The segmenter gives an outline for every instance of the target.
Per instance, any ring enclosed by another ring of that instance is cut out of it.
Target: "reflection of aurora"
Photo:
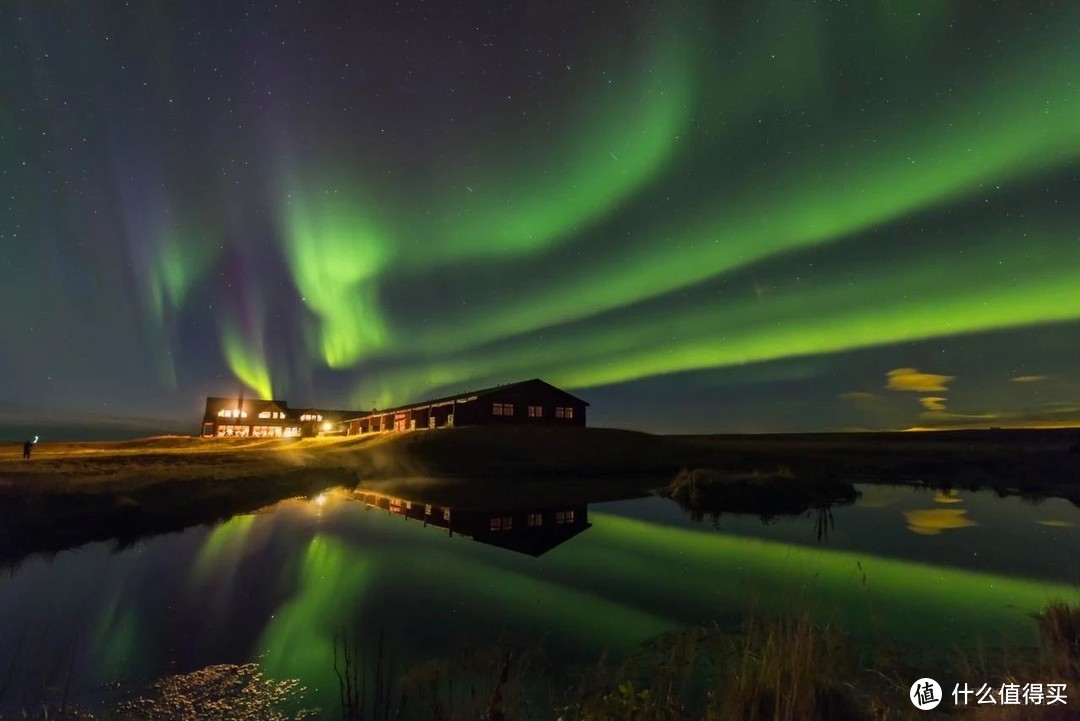
[[[335,632],[354,630],[369,662],[383,633],[388,656],[405,666],[492,645],[501,637],[543,646],[554,663],[594,658],[606,646],[617,656],[666,631],[712,621],[734,628],[750,613],[765,616],[794,607],[807,610],[864,641],[893,640],[927,654],[981,641],[992,647],[1004,638],[1020,645],[1034,641],[1034,625],[1027,615],[1052,598],[1075,600],[1075,562],[1066,551],[1076,528],[1056,529],[1035,525],[1041,518],[1075,522],[1075,506],[1049,500],[1040,506],[978,494],[962,494],[982,525],[949,537],[917,537],[905,530],[900,504],[924,504],[930,494],[887,488],[865,494],[891,501],[887,506],[845,508],[830,548],[815,544],[806,518],[763,525],[755,518],[726,518],[725,532],[705,530],[685,519],[674,504],[655,498],[589,508],[590,529],[536,559],[430,527],[384,510],[366,510],[344,493],[328,493],[322,502],[296,499],[219,525],[149,539],[116,554],[103,543],[47,560],[31,559],[0,585],[0,659],[26,628],[32,641],[47,626],[53,647],[77,650],[76,688],[88,692],[106,680],[141,681],[212,664],[260,660],[273,678],[299,676],[318,698],[337,702],[330,660]],[[1004,551],[1018,537],[1031,540],[1024,548],[1041,556],[1037,563]],[[968,549],[979,549],[979,571],[963,569]],[[664,519],[673,525],[637,520],[635,516]]]
[[[862,554],[657,525],[608,514],[592,514],[593,530],[548,554],[542,563],[464,539],[449,540],[404,520],[329,502],[325,520],[306,542],[289,543],[292,560],[275,561],[280,574],[265,579],[263,591],[279,597],[255,649],[273,677],[302,677],[315,691],[335,688],[330,663],[335,633],[359,627],[363,653],[374,654],[377,636],[385,632],[390,653],[400,660],[447,654],[463,638],[492,640],[504,629],[551,641],[624,651],[669,629],[714,620],[734,624],[747,612],[770,614],[798,605],[864,639],[890,639],[942,648],[982,639],[991,644],[1006,639],[1024,643],[1034,641],[1034,627],[1027,615],[1052,598],[1073,598],[1071,586]],[[245,539],[254,539],[250,525],[237,524],[224,540],[209,537],[196,565],[214,564],[227,581],[239,557],[251,557]],[[256,519],[256,524],[282,523],[290,538],[307,527],[290,513],[317,513],[297,503],[290,511]]]

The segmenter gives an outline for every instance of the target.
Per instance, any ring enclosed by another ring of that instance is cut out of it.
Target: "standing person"
[[[23,459],[28,459],[31,457],[31,453],[33,445],[33,441],[29,440],[24,442],[23,449]]]

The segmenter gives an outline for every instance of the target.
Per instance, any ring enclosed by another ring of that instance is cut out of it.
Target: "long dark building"
[[[347,419],[345,427],[347,435],[461,426],[482,425],[585,426],[587,402],[538,378],[507,384],[382,410],[377,409]]]

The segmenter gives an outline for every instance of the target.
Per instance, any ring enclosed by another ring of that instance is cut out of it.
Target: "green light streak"
[[[280,678],[303,678],[307,684],[314,684],[313,692],[317,697],[336,690],[332,661],[335,633],[351,633],[351,621],[361,610],[365,587],[370,583],[372,563],[361,549],[349,547],[334,539],[319,535],[311,539],[303,555],[296,594],[279,608],[263,632],[258,643],[264,669],[269,676]]]
[[[204,230],[185,231],[175,227],[161,229],[158,236],[157,249],[148,272],[149,278],[149,297],[150,307],[155,319],[164,324],[166,311],[180,309],[193,285],[212,265],[216,257],[215,250],[201,239],[207,236]]]
[[[876,259],[818,271],[810,270],[759,299],[750,288],[720,296],[692,296],[679,304],[637,308],[631,316],[599,324],[581,323],[547,332],[542,345],[528,337],[447,357],[430,366],[401,366],[381,379],[385,389],[423,389],[479,383],[522,374],[539,375],[568,388],[590,387],[674,372],[723,367],[800,356],[820,355],[894,343],[1080,318],[1080,270],[1080,262],[1062,263],[1062,258],[1076,255],[1073,228],[1046,228],[1040,235],[1019,236],[997,229],[996,236],[971,240],[978,251],[964,270],[936,261],[933,248],[884,266]]]
[[[368,213],[361,209],[359,200],[352,194],[329,190],[319,194],[296,185],[288,194],[282,217],[285,248],[294,280],[305,304],[318,318],[317,353],[321,361],[333,368],[347,367],[383,346],[387,342],[388,331],[378,308],[375,278],[386,265],[391,254],[390,240]]]
[[[883,632],[894,638],[948,645],[959,642],[996,641],[1035,642],[1036,629],[1029,616],[1054,599],[1075,599],[1077,591],[1073,586],[843,551],[670,527],[602,513],[592,513],[592,539],[559,559],[573,572],[606,575],[605,586],[610,594],[646,594],[653,604],[673,604],[690,614],[755,611],[769,613],[789,611],[793,603],[856,634]]]
[[[911,129],[881,126],[831,141],[825,150],[806,151],[800,160],[767,177],[756,179],[734,197],[719,199],[720,210],[682,231],[668,232],[669,218],[646,234],[648,242],[623,248],[600,264],[572,267],[553,277],[542,294],[534,294],[401,335],[425,351],[475,344],[583,318],[676,290],[786,251],[817,246],[971,193],[988,184],[1004,182],[1068,164],[1080,157],[1080,93],[1073,84],[1071,68],[1078,66],[1075,50],[1066,45],[1050,54],[1043,54],[1003,73],[960,104],[960,109],[942,108],[924,113]]]
[[[536,569],[519,563],[502,565],[507,551],[480,546],[466,554],[431,548],[422,553],[396,553],[391,567],[404,571],[409,581],[408,593],[424,595],[427,590],[441,598],[440,602],[472,606],[479,615],[506,616],[540,634],[554,632],[585,641],[595,650],[612,649],[627,650],[648,639],[677,628],[677,624],[661,612],[640,609],[623,597],[607,598],[595,591],[587,581],[579,581],[573,585],[534,576]],[[435,539],[436,543],[446,545],[443,539]]]
[[[599,89],[591,88],[581,102],[579,128],[564,128],[553,142],[513,156],[518,166],[459,184],[472,189],[457,198],[455,207],[445,215],[443,237],[414,260],[426,266],[436,259],[443,262],[474,258],[493,258],[529,254],[549,247],[620,207],[629,197],[667,167],[679,147],[680,136],[686,129],[692,107],[693,74],[678,34],[671,32],[650,54],[652,58],[640,75],[626,83],[630,90],[611,89],[601,77]]]
[[[235,376],[262,399],[270,399],[274,396],[269,368],[264,355],[261,351],[261,342],[253,344],[229,324],[224,324],[221,330],[221,338],[222,348],[226,362]]]
[[[140,626],[138,608],[125,601],[127,597],[121,588],[116,591],[105,605],[93,628],[92,647],[93,668],[97,678],[103,682],[122,677],[132,669],[139,668],[142,664],[142,641],[144,634]]]
[[[239,559],[253,529],[255,521],[255,515],[237,515],[213,528],[199,549],[194,561],[191,571],[192,580],[198,583],[205,583],[210,580],[215,570],[219,570],[227,564],[234,563]]]

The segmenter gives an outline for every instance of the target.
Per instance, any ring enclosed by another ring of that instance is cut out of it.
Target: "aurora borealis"
[[[60,10],[18,0],[0,7],[0,249],[0,338],[0,425],[83,418],[88,425],[139,419],[188,428],[203,396],[242,392],[334,407],[366,408],[539,376],[592,401],[590,423],[667,431],[768,431],[1080,424],[1080,79],[1080,10],[1075,3],[1005,4],[881,0],[848,4],[767,2],[527,3],[350,8],[328,3],[68,3]],[[894,378],[947,380],[897,387]]]

